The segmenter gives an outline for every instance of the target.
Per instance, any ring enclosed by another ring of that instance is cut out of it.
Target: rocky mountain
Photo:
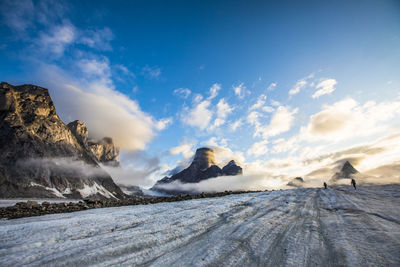
[[[342,167],[339,172],[337,172],[332,176],[331,180],[334,180],[348,178],[352,178],[359,173],[351,164],[349,161],[346,161]]]
[[[304,181],[305,180],[301,177],[298,177],[294,178],[286,184],[289,186],[298,187],[303,187]]]
[[[91,144],[88,140],[88,132],[86,126],[81,121],[75,121],[66,126],[57,114],[55,107],[47,89],[32,85],[15,86],[2,82],[0,88],[0,198],[21,197],[63,197],[76,198],[91,197],[124,198],[124,194],[107,173],[99,167],[98,162],[104,160],[105,162],[117,160],[116,151],[110,139],[100,141],[100,149],[97,145],[92,153]]]
[[[205,147],[197,149],[193,160],[189,167],[175,174],[170,177],[165,177],[157,182],[153,188],[155,190],[161,191],[165,191],[159,186],[161,185],[170,183],[176,181],[183,183],[197,183],[204,180],[215,177],[222,176],[227,176],[238,175],[242,174],[242,169],[240,166],[236,165],[235,161],[231,161],[225,166],[222,169],[218,166],[216,164],[213,150]]]
[[[135,186],[131,185],[130,186],[126,185],[122,185],[120,184],[118,185],[125,194],[131,196],[144,196],[144,194],[140,187],[139,186]]]

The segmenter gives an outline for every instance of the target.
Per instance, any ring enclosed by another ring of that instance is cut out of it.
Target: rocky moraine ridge
[[[179,191],[173,190],[167,190],[162,186],[168,184],[175,182],[186,183],[197,183],[202,181],[208,179],[220,176],[228,176],[241,175],[243,171],[241,167],[237,165],[233,159],[225,166],[221,169],[216,163],[214,153],[212,149],[204,147],[197,149],[193,160],[189,167],[175,174],[170,177],[165,177],[158,181],[152,189],[155,190],[170,193],[179,193]]]
[[[107,164],[117,166],[119,151],[114,146],[111,138],[105,138],[99,141],[88,139],[88,131],[84,123],[79,121],[70,122],[67,126],[57,115],[55,107],[47,89],[32,85],[13,86],[2,81],[0,88],[0,198],[28,197],[43,198],[82,198],[86,197],[105,198],[124,198],[125,194],[121,190],[114,182],[110,175],[100,168],[99,163]],[[89,174],[80,173],[87,165],[95,171]],[[77,163],[84,167],[79,171],[73,168]]]

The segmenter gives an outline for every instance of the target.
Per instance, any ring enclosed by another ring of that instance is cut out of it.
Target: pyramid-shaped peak
[[[354,174],[358,174],[359,172],[353,167],[349,161],[346,161],[343,166],[339,174],[340,177],[347,178],[352,178],[350,177]]]
[[[346,161],[343,166],[341,170],[342,171],[346,171],[346,172],[348,171],[352,173],[358,173],[358,172],[352,165],[349,161]]]

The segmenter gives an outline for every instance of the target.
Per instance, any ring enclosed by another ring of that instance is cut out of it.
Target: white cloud
[[[259,114],[253,112],[249,115],[248,119],[250,123],[254,125],[256,129],[254,135],[255,136],[261,136],[264,138],[272,137],[288,131],[294,123],[294,114],[298,113],[298,108],[292,109],[289,107],[279,106],[273,115],[271,120],[268,125],[262,125],[259,121]]]
[[[89,135],[95,138],[101,138],[105,136],[112,137],[117,146],[124,150],[141,150],[145,149],[147,144],[151,141],[162,124],[166,124],[165,119],[158,121],[148,114],[141,110],[138,103],[125,95],[115,90],[107,71],[109,67],[104,66],[105,60],[98,67],[94,62],[90,62],[87,71],[93,75],[84,75],[85,79],[80,79],[76,76],[72,77],[57,67],[52,65],[43,64],[37,65],[38,69],[37,75],[41,84],[49,88],[51,96],[55,103],[58,113],[66,123],[67,122],[78,119],[84,122],[87,126],[89,131]],[[103,78],[99,78],[103,73],[107,75]]]
[[[188,88],[178,88],[173,91],[174,95],[175,95],[184,99],[186,99],[190,96],[191,92]]]
[[[366,102],[363,106],[352,98],[347,98],[330,105],[324,105],[323,110],[311,116],[308,125],[302,128],[302,138],[309,141],[322,140],[330,140],[336,142],[352,138],[366,136],[371,136],[375,134],[389,132],[393,126],[392,120],[399,117],[400,111],[400,101],[385,102],[377,103],[373,101]]]
[[[279,101],[273,100],[270,101],[272,106],[276,106],[276,107],[281,105]]]
[[[222,99],[220,99],[217,105],[217,114],[218,118],[225,119],[231,112],[232,114],[233,109],[232,106],[231,108],[227,102],[226,103],[223,97]]]
[[[267,97],[267,96],[263,94],[259,96],[256,103],[249,108],[249,111],[253,110],[257,110],[260,109],[265,112],[268,113],[274,112],[275,109],[273,107],[265,105]],[[278,104],[280,103],[278,102],[277,102]]]
[[[260,95],[255,104],[251,106],[249,110],[253,110],[258,109],[265,105],[267,97],[265,97],[267,96],[263,94],[261,95]]]
[[[112,50],[112,48],[109,41],[113,40],[114,36],[112,32],[108,27],[104,27],[103,29],[94,29],[86,30],[80,34],[82,35],[81,36],[78,42],[86,45],[91,48],[94,48],[101,51],[108,51]]]
[[[268,86],[267,90],[269,91],[273,91],[277,85],[277,83],[272,83]]]
[[[242,124],[242,119],[237,119],[239,120],[234,121],[231,125],[230,127],[232,131],[236,131],[236,129],[240,127]]]
[[[194,103],[198,103],[203,100],[203,96],[199,94],[195,94],[193,97],[193,101]]]
[[[283,138],[278,139],[274,141],[274,145],[272,151],[272,153],[276,154],[279,153],[283,153],[289,151],[290,151],[292,155],[294,153],[299,149],[298,140],[297,136],[293,136],[295,137],[291,137],[288,141]]]
[[[182,116],[182,122],[188,125],[195,127],[197,127],[202,130],[206,129],[209,125],[210,122],[212,118],[212,111],[208,109],[211,103],[206,100],[199,103],[192,109],[185,108],[183,113]]]
[[[169,150],[169,152],[171,155],[175,155],[182,154],[184,158],[188,159],[194,156],[194,146],[195,144],[191,142],[183,142],[178,146],[174,147]]]
[[[62,56],[67,47],[75,41],[76,37],[76,30],[74,26],[67,22],[65,22],[61,25],[55,26],[51,28],[48,32],[41,32],[38,39],[37,44],[40,50],[44,53],[50,52],[56,57]]]
[[[236,95],[240,98],[242,99],[243,98],[248,94],[249,94],[251,93],[247,90],[245,85],[243,84],[245,83],[240,83],[239,85],[235,86],[233,86],[233,88],[235,95]]]
[[[268,142],[267,140],[263,140],[263,141],[256,142],[247,150],[247,154],[250,155],[260,156],[263,155],[267,154],[268,150],[268,145],[267,147]]]
[[[247,117],[247,121],[251,124],[256,126],[260,124],[258,120],[260,116],[260,115],[257,111],[253,111],[249,113]]]
[[[289,91],[289,95],[294,95],[300,92],[301,89],[307,84],[306,80],[302,79],[298,81],[297,81],[294,87]]]
[[[265,106],[261,108],[263,109],[262,110],[267,113],[271,113],[275,111],[276,110],[272,107],[270,106]]]
[[[155,127],[156,129],[160,131],[166,129],[171,123],[172,125],[173,119],[171,118],[163,118],[156,122]]]
[[[81,60],[77,63],[82,72],[88,75],[93,76],[97,76],[101,78],[106,78],[108,79],[111,75],[109,62],[107,58],[103,58],[99,59],[83,59]]]
[[[227,116],[232,113],[233,109],[233,108],[229,106],[229,104],[225,102],[224,98],[221,98],[217,105],[217,113],[216,111],[217,116],[211,128],[212,129],[213,129],[220,126],[224,124]]]
[[[316,85],[317,90],[318,89],[312,96],[312,98],[318,98],[323,95],[330,94],[335,90],[335,86],[337,83],[338,82],[334,79],[325,79]]]
[[[216,83],[212,85],[209,90],[210,96],[207,98],[210,100],[214,98],[218,95],[219,90],[221,89],[221,85],[217,83]]]

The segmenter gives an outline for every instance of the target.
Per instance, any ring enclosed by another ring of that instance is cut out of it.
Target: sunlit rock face
[[[90,150],[94,155],[98,161],[107,165],[115,166],[119,166],[119,150],[114,144],[112,139],[108,137],[106,137],[99,141],[95,140],[91,140],[88,142],[88,146]]]
[[[111,166],[119,166],[119,156],[120,150],[114,144],[112,138],[108,137],[104,137],[103,139],[99,140],[92,139],[88,140],[88,131],[86,125],[82,122],[78,120],[69,123],[68,126],[69,128],[78,140],[80,144],[89,150],[94,156],[98,162]]]
[[[87,146],[88,135],[88,131],[86,125],[82,122],[78,120],[76,120],[74,121],[69,123],[68,126],[69,128],[76,137],[81,144],[85,146]]]
[[[179,192],[172,190],[163,190],[162,185],[168,184],[176,181],[182,183],[197,183],[210,178],[221,176],[227,176],[238,175],[242,174],[242,168],[236,164],[233,160],[231,161],[225,166],[222,169],[218,166],[216,164],[213,150],[209,148],[201,148],[197,149],[193,160],[190,166],[182,171],[175,174],[170,177],[165,177],[157,182],[153,188],[154,189],[160,191],[169,191],[170,193]]]
[[[75,122],[68,127],[57,115],[55,107],[47,89],[32,85],[13,86],[3,82],[0,87],[0,198],[11,197],[65,197],[78,198],[91,196],[114,197],[124,197],[123,193],[108,174],[99,167],[96,157],[84,145],[87,138],[87,130],[83,123]]]
[[[209,148],[200,148],[198,149],[197,149],[193,160],[192,162],[192,166],[199,170],[205,170],[212,166],[212,165],[216,165],[214,154],[213,150]]]

